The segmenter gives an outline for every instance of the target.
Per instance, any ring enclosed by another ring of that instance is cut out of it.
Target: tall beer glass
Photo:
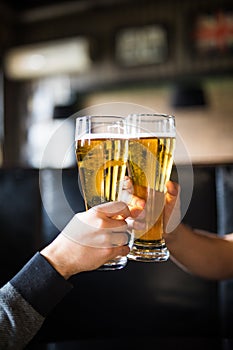
[[[134,191],[135,195],[145,199],[146,202],[144,220],[144,229],[140,230],[133,229],[134,242],[128,257],[129,259],[148,262],[166,261],[169,257],[169,252],[165,244],[163,237],[163,212],[165,201],[166,183],[170,177],[173,161],[173,156],[175,144],[175,120],[173,116],[157,114],[134,114],[127,117],[127,125],[129,137],[129,152],[128,167],[129,175],[132,179]]]
[[[76,156],[79,172],[79,176],[85,204],[87,210],[99,204],[111,201],[116,201],[120,199],[127,167],[128,151],[128,141],[125,137],[125,119],[117,116],[84,116],[76,119],[76,133],[75,137],[76,145]],[[127,264],[127,257],[117,257],[117,258],[105,264],[101,269],[110,270],[121,269]]]

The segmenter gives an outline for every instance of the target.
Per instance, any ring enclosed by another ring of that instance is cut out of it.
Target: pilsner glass
[[[107,202],[120,200],[121,193],[123,188],[123,184],[126,172],[128,153],[128,141],[125,137],[125,119],[117,116],[84,116],[76,119],[76,132],[75,136],[76,146],[76,156],[79,172],[79,176],[85,204],[87,210],[99,204]],[[120,256],[103,265],[100,269],[105,270],[114,270],[123,268],[127,262],[127,257],[120,257]]]
[[[129,137],[129,146],[128,171],[133,183],[134,195],[138,196],[145,199],[144,229],[140,230],[132,229],[133,243],[131,250],[128,256],[129,259],[148,262],[166,261],[169,257],[169,252],[163,238],[163,213],[165,201],[166,183],[170,177],[173,161],[173,156],[175,144],[175,118],[171,116],[159,114],[134,114],[127,117],[127,126]]]

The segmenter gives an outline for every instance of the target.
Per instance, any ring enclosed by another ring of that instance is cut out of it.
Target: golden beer
[[[144,230],[134,230],[134,245],[131,252],[130,257],[136,260],[140,260],[140,258],[137,259],[137,254],[144,254],[144,259],[149,261],[151,255],[153,255],[153,247],[156,251],[156,246],[163,245],[163,212],[165,200],[166,183],[170,177],[173,161],[173,156],[175,145],[175,137],[153,136],[142,136],[142,137],[129,139],[129,155],[128,168],[129,174],[132,179],[134,190],[133,194],[146,200],[145,215],[145,223],[146,225]],[[150,253],[150,246],[152,250]]]
[[[88,209],[96,205],[106,202],[113,201],[117,201],[120,197],[126,172],[128,153],[128,140],[121,138],[117,138],[117,134],[115,138],[100,138],[86,139],[84,138],[76,141],[76,157],[79,170],[79,174],[86,207]]]
[[[80,181],[85,205],[87,210],[102,203],[119,200],[122,192],[126,170],[128,155],[128,141],[125,134],[125,119],[119,116],[109,115],[89,115],[76,118],[75,141],[75,149]],[[99,270],[115,270],[124,268],[127,263],[127,256],[117,256],[100,267]],[[106,244],[112,247],[111,239],[113,232],[109,228],[109,242]],[[105,242],[103,247],[106,247]]]

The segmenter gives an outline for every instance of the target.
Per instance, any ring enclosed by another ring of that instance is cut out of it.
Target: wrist
[[[50,245],[46,247],[39,253],[44,256],[44,257],[49,263],[63,278],[67,280],[68,279],[72,276],[71,275],[67,269],[65,262],[64,262],[59,250],[55,247],[52,246],[54,245]]]

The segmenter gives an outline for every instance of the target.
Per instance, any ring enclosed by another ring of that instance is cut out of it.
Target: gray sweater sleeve
[[[9,282],[0,290],[0,349],[22,349],[31,339],[41,326],[45,318],[37,312],[15,289]]]
[[[53,308],[71,289],[72,285],[63,278],[47,261],[43,256],[37,253],[23,268],[13,279],[0,289],[0,350],[6,349],[13,350],[19,350],[24,348],[37,332],[40,328],[46,316]]]

